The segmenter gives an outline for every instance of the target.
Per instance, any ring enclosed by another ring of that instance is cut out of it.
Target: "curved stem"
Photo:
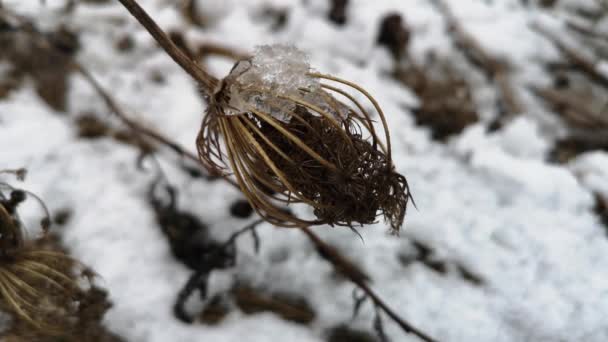
[[[322,257],[331,263],[344,275],[352,282],[358,286],[373,301],[375,305],[383,311],[406,332],[415,335],[424,341],[429,342],[436,342],[437,340],[429,336],[406,321],[390,308],[368,285],[369,277],[339,253],[332,247],[319,238],[309,227],[299,227],[305,233],[315,246]]]

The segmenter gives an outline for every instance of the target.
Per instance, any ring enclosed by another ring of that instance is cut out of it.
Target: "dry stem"
[[[383,311],[396,323],[401,327],[403,331],[413,334],[425,341],[430,342],[437,341],[412,325],[402,318],[389,307],[369,286],[369,277],[355,265],[343,256],[334,248],[324,242],[308,227],[302,227],[301,229],[315,246],[322,257],[330,262],[338,270],[352,282],[360,288],[374,303],[378,307]]]
[[[92,75],[91,73],[78,63],[74,63],[75,69],[88,81],[98,94],[104,101],[111,111],[136,134],[140,134],[148,137],[170,148],[180,155],[188,158],[197,163],[199,162],[196,155],[186,150],[168,138],[161,134],[140,124],[126,115],[126,114],[116,102],[113,98],[99,83]]]

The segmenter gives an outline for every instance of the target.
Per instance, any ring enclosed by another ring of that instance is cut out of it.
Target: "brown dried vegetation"
[[[141,153],[146,154],[156,150],[155,146],[148,140],[140,138],[140,136],[132,134],[131,130],[127,129],[118,129],[101,120],[94,113],[84,113],[77,117],[75,121],[77,128],[79,137],[86,139],[97,139],[105,137],[110,137],[119,142],[136,147]]]
[[[377,39],[378,44],[386,47],[391,53],[394,59],[398,61],[406,55],[410,39],[411,32],[403,20],[401,15],[398,13],[390,13],[384,16],[380,24],[379,33]]]
[[[476,123],[479,119],[471,88],[459,70],[454,67],[449,60],[442,59],[430,53],[423,66],[418,66],[413,64],[397,67],[394,77],[413,90],[419,98],[420,103],[418,107],[412,109],[417,124],[422,126],[429,127],[433,138],[441,141],[451,136],[459,134],[469,125]]]
[[[9,63],[10,67],[5,76],[0,77],[0,98],[8,94],[19,86],[27,76],[34,81],[36,93],[52,108],[58,111],[65,111],[67,103],[68,78],[70,74],[72,58],[79,46],[77,36],[62,26],[54,31],[47,33],[47,39],[35,39],[32,33],[36,28],[29,26],[16,27],[13,22],[14,20],[0,12],[0,62],[5,61]],[[53,46],[49,45],[49,41],[53,42]]]
[[[303,91],[300,98],[288,98],[295,106],[291,120],[284,122],[254,108],[236,115],[226,115],[224,110],[228,109],[230,77],[225,80],[220,92],[212,100],[209,111],[205,117],[197,141],[200,157],[206,165],[217,172],[233,172],[243,192],[257,212],[268,221],[276,225],[290,227],[326,224],[352,227],[358,225],[373,223],[380,211],[389,222],[394,232],[398,231],[402,223],[410,195],[405,177],[395,172],[391,157],[388,129],[382,112],[373,98],[357,85],[331,76],[311,73],[312,77],[334,81],[364,94],[375,107],[383,123],[387,142],[386,147],[375,132],[370,114],[347,91],[325,84],[321,94],[332,108],[327,111],[304,99],[307,94]],[[281,209],[277,203],[299,203],[306,203],[313,207],[316,220],[297,218]],[[329,91],[342,95],[353,102],[352,108],[334,98]],[[343,118],[336,114],[344,111],[348,112]]]
[[[563,163],[580,154],[588,151],[599,150],[608,151],[608,120],[606,115],[608,111],[608,78],[600,70],[598,61],[603,60],[602,47],[603,41],[597,39],[602,33],[593,29],[588,25],[582,24],[587,20],[581,16],[575,24],[571,24],[567,27],[575,32],[574,36],[577,47],[570,43],[565,43],[560,34],[539,24],[533,26],[534,30],[551,41],[560,53],[562,58],[558,61],[547,64],[547,69],[555,75],[555,80],[553,85],[545,87],[532,87],[533,93],[544,101],[548,108],[559,117],[567,129],[567,135],[557,140],[550,157],[554,161]],[[581,35],[583,28],[590,31]]]
[[[230,292],[234,297],[235,302],[241,311],[247,314],[252,314],[262,312],[272,312],[278,315],[283,319],[301,324],[306,324],[311,323],[314,319],[316,314],[314,310],[304,298],[288,293],[268,293],[266,291],[245,286],[237,286]]]
[[[48,339],[52,337],[74,342],[85,336],[112,336],[99,326],[99,322],[110,305],[106,299],[106,293],[91,283],[94,273],[56,247],[57,243],[46,233],[51,220],[47,217],[42,221],[43,237],[33,240],[27,239],[17,212],[17,206],[29,196],[36,196],[25,191],[13,188],[5,183],[1,183],[3,189],[11,189],[9,197],[0,191],[0,310],[12,314],[14,322],[4,336],[8,341]],[[83,285],[83,280],[88,282],[88,286]]]
[[[474,271],[470,270],[468,266],[457,260],[446,260],[437,256],[436,250],[432,247],[424,242],[412,238],[411,243],[412,248],[401,252],[398,256],[398,260],[404,267],[408,267],[414,263],[418,263],[423,266],[428,268],[433,271],[442,276],[446,276],[453,274],[461,278],[461,279],[474,286],[482,286],[486,283],[484,279]]]
[[[380,342],[380,340],[376,337],[370,333],[365,331],[353,329],[345,325],[341,324],[330,329],[327,333],[327,342]]]

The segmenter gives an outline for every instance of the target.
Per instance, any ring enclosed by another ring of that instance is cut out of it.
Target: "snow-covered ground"
[[[444,56],[458,56],[439,11],[426,0],[350,1],[347,25],[338,27],[327,20],[328,0],[195,1],[209,21],[205,29],[188,23],[181,14],[176,0],[140,0],[141,4],[163,28],[183,30],[189,42],[216,42],[246,52],[263,43],[293,43],[308,53],[314,69],[360,83],[375,96],[386,114],[391,129],[395,163],[410,183],[418,209],[410,208],[400,237],[390,236],[384,223],[360,229],[364,243],[348,229],[320,227],[315,231],[366,270],[373,279],[372,287],[404,318],[440,341],[608,341],[608,240],[605,228],[593,210],[593,190],[608,195],[608,153],[586,153],[566,165],[546,163],[548,149],[560,128],[534,99],[524,94],[529,111],[496,133],[487,133],[485,127],[494,113],[481,112],[482,121],[445,143],[432,142],[428,129],[416,126],[408,107],[417,101],[414,93],[387,75],[393,63],[386,51],[375,44],[380,17],[391,11],[400,12],[412,29],[411,54],[420,61],[431,48]],[[192,272],[173,257],[145,196],[154,174],[137,169],[138,150],[110,139],[86,140],[78,138],[74,117],[89,111],[106,120],[114,120],[102,101],[79,75],[71,74],[67,113],[57,113],[40,100],[29,83],[0,100],[0,169],[26,167],[30,173],[22,186],[41,195],[53,211],[71,207],[74,216],[60,233],[71,254],[96,270],[114,305],[106,314],[104,325],[128,341],[326,341],[325,330],[342,322],[372,332],[373,308],[368,303],[351,323],[353,284],[337,281],[329,264],[319,257],[306,237],[296,230],[277,229],[268,224],[260,226],[261,251],[255,255],[249,235],[238,240],[238,267],[212,274],[210,293],[224,292],[237,279],[276,291],[288,291],[306,297],[317,313],[311,325],[297,325],[269,313],[247,315],[234,311],[219,325],[183,324],[172,315],[175,297]],[[71,15],[61,14],[62,1],[7,0],[3,6],[35,19],[43,29],[63,24],[79,32],[81,47],[77,57],[134,117],[195,152],[195,139],[205,108],[193,82],[164,52],[116,0],[101,4],[79,4]],[[563,1],[554,13],[523,6],[516,0],[493,1],[453,0],[447,2],[466,28],[490,50],[515,64],[515,85],[544,84],[550,80],[539,62],[557,56],[551,44],[526,26],[536,20],[559,28],[561,10],[574,1]],[[180,191],[179,205],[210,225],[213,235],[221,241],[247,222],[230,217],[228,206],[240,193],[225,183],[189,178],[176,167],[170,152],[158,155],[167,176]],[[413,239],[433,248],[434,257],[448,262],[446,275],[418,263],[405,265],[399,260],[414,253]],[[268,7],[289,11],[286,27],[274,32],[263,12]],[[233,62],[216,57],[206,64],[218,78],[228,74]],[[385,317],[385,328],[392,341],[417,341],[406,335]],[[126,34],[132,34],[136,45],[131,53],[118,52],[114,44]],[[455,265],[463,265],[483,280],[480,286],[464,280]],[[25,207],[21,217],[35,221],[34,208]],[[150,81],[154,72],[166,78],[164,84]],[[476,97],[488,93],[487,85],[478,84]]]

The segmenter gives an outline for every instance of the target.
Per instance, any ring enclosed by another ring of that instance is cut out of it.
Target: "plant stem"
[[[352,282],[358,286],[374,303],[378,307],[383,311],[396,323],[400,326],[402,330],[415,335],[424,341],[429,342],[435,342],[438,341],[418,329],[403,319],[395,312],[372,290],[368,284],[369,278],[352,263],[338,253],[336,249],[327,244],[322,240],[308,227],[299,228],[307,235],[323,258],[327,260]]]
[[[238,185],[232,180],[220,174],[215,173],[214,170],[206,168],[200,162],[198,156],[191,152],[190,152],[169,138],[157,132],[142,125],[133,119],[129,118],[113,98],[99,83],[92,75],[90,72],[77,62],[73,62],[74,67],[91,85],[115,115],[136,134],[144,136],[168,147],[176,153],[181,156],[189,159],[197,165],[200,165],[208,173],[207,178],[223,177],[230,184],[238,188]]]
[[[131,129],[138,134],[141,134],[159,142],[164,145],[168,146],[179,154],[190,159],[195,162],[199,163],[197,156],[181,147],[163,135],[148,128],[144,127],[135,121],[129,118],[113,99],[89,72],[78,63],[73,63],[75,68],[91,85],[114,114]]]
[[[197,64],[192,60],[175,44],[171,40],[147,13],[143,9],[135,0],[119,0],[123,5],[140,23],[153,37],[165,51],[177,64],[200,84],[203,91],[207,97],[211,97],[219,83],[218,79],[214,77],[205,71]]]

